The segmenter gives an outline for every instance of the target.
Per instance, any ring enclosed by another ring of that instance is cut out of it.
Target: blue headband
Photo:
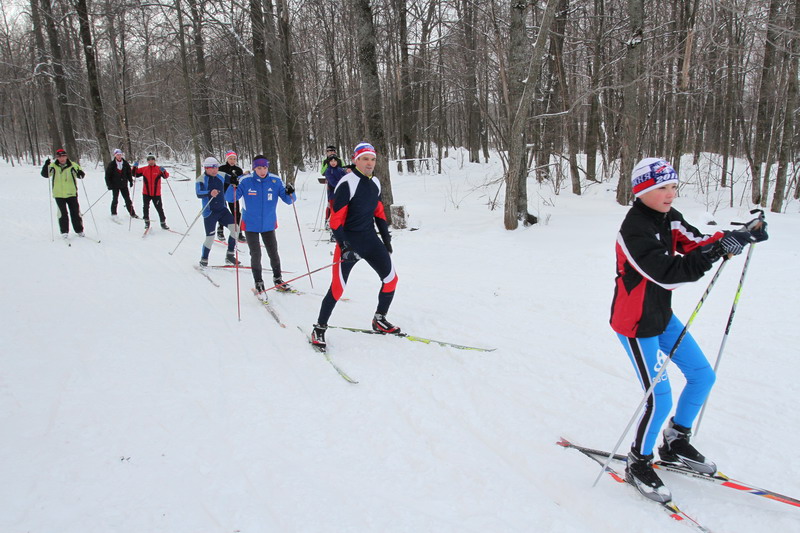
[[[259,158],[254,160],[253,159],[252,165],[254,169],[259,166],[268,167],[269,165],[269,161],[265,158]]]

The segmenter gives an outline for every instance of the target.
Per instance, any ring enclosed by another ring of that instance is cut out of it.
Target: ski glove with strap
[[[752,220],[748,222],[744,227],[749,231],[753,238],[753,242],[761,242],[767,240],[769,237],[767,231],[767,222],[760,217]]]
[[[293,194],[295,192],[295,188],[290,184],[287,184],[285,188],[285,192],[289,195]]]
[[[723,232],[723,237],[719,240],[709,245],[703,247],[700,251],[714,263],[724,255],[739,255],[742,251],[745,245],[755,241],[750,232],[743,230],[727,231]]]
[[[351,263],[357,262],[361,257],[358,253],[354,251],[349,248],[349,243],[345,241],[341,246],[341,261]]]

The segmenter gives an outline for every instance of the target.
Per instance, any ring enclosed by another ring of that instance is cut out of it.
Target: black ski
[[[286,328],[286,326],[281,320],[275,309],[271,306],[265,294],[262,297],[262,293],[257,292],[255,289],[250,289],[262,305],[275,320],[281,328]]]
[[[327,352],[326,347],[315,345],[312,341],[311,336],[307,333],[299,326],[297,326],[300,331],[304,333],[309,343],[316,352],[321,353],[343,379],[352,384],[356,384],[359,382],[352,378],[347,374],[337,365],[335,363]]]

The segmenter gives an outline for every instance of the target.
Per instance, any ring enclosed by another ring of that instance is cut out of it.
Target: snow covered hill
[[[498,165],[460,164],[451,158],[445,175],[393,175],[395,202],[405,206],[417,231],[394,230],[394,257],[400,281],[389,319],[414,335],[498,349],[492,353],[472,352],[329,329],[330,356],[360,384],[345,383],[296,327],[309,331],[330,280],[328,270],[293,283],[304,295],[269,294],[287,327],[281,330],[250,293],[250,271],[229,271],[210,271],[218,289],[194,271],[204,233],[198,224],[172,256],[180,236],[155,227],[145,239],[141,220],[119,225],[110,221],[107,195],[84,219],[87,235],[101,239],[99,244],[73,236],[71,247],[51,238],[48,186],[36,167],[0,165],[6,184],[0,190],[3,260],[0,361],[0,533],[170,532],[646,532],[689,531],[630,490],[605,476],[595,489],[591,485],[600,468],[578,453],[554,445],[561,435],[595,448],[611,449],[642,396],[629,361],[607,323],[614,276],[614,237],[627,208],[615,204],[611,183],[594,185],[581,198],[530,182],[530,205],[544,223],[510,233],[502,228],[502,211],[486,207],[497,192]],[[795,200],[784,214],[767,213],[771,238],[756,249],[705,418],[694,442],[730,476],[800,498],[797,403],[800,211]],[[678,505],[714,532],[798,531],[800,509],[664,473]],[[744,260],[744,254],[727,265],[691,330],[714,363]],[[297,213],[311,269],[330,264],[332,247],[317,227],[322,190],[313,171],[299,176]],[[358,264],[330,323],[368,328],[380,283],[368,265]],[[721,201],[689,183],[675,206],[706,232],[749,218],[748,207],[707,209]],[[293,208],[280,203],[278,239],[287,280],[306,271]],[[190,223],[200,208],[190,181],[171,183],[179,203],[163,189],[169,225],[180,232],[186,230],[178,205]],[[676,314],[686,320],[709,282],[710,276],[673,294]],[[82,209],[106,191],[101,170],[89,168],[81,196]],[[213,248],[210,264],[222,264],[224,247]],[[684,382],[674,367],[670,371],[676,393]],[[249,263],[245,245],[239,257]]]

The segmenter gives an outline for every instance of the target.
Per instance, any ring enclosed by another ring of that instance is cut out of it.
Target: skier
[[[334,154],[327,157],[325,161],[326,169],[324,173],[327,187],[327,192],[328,204],[325,211],[325,217],[326,229],[329,229],[329,222],[332,206],[335,188],[342,177],[347,173],[351,172],[351,169],[347,169],[343,168],[341,160]],[[335,242],[335,238],[331,232],[331,242]]]
[[[237,165],[238,157],[237,153],[233,151],[229,151],[225,155],[226,164],[219,166],[219,172],[227,174],[238,179],[244,174],[243,169]],[[241,213],[237,202],[229,202],[228,207],[235,218],[235,222],[239,228],[238,242],[245,242],[245,236],[241,226]],[[219,225],[217,231],[217,238],[224,242],[224,234],[222,225]],[[229,186],[226,187],[225,193],[227,193]]]
[[[209,254],[214,241],[215,229],[218,223],[228,227],[230,233],[225,263],[231,265],[239,264],[234,255],[234,250],[238,233],[233,217],[225,204],[223,190],[226,184],[230,184],[231,178],[226,174],[219,174],[219,161],[213,157],[207,157],[203,162],[204,172],[196,178],[196,194],[204,206],[203,215],[206,235],[199,264],[203,267],[207,266]]]
[[[364,142],[355,147],[352,159],[355,165],[353,172],[342,177],[335,190],[330,225],[337,242],[334,254],[333,281],[322,302],[317,322],[313,326],[312,343],[324,349],[326,345],[325,336],[328,320],[336,303],[343,294],[350,272],[360,258],[364,258],[380,277],[382,284],[379,294],[377,308],[372,321],[372,330],[382,333],[400,334],[400,329],[385,319],[393,298],[398,279],[391,256],[392,250],[391,239],[381,197],[380,181],[372,175],[376,162],[376,151],[371,144]],[[380,240],[374,231],[376,226],[381,236]]]
[[[105,177],[106,185],[113,193],[111,207],[111,215],[114,220],[118,222],[117,211],[118,199],[121,192],[126,208],[132,218],[139,218],[136,214],[128,191],[128,187],[133,185],[133,181],[131,167],[127,160],[124,159],[124,153],[119,149],[113,150],[113,160],[106,166]]]
[[[78,164],[69,160],[66,152],[63,148],[55,151],[56,161],[52,162],[48,157],[41,170],[42,177],[52,179],[51,187],[53,196],[58,208],[58,218],[60,233],[65,240],[68,236],[69,224],[71,219],[73,229],[79,236],[84,237],[84,228],[80,212],[76,179],[84,179],[85,173]],[[69,209],[69,220],[66,216]]]
[[[169,175],[168,171],[163,167],[156,165],[156,160],[154,155],[151,154],[147,156],[147,166],[140,169],[135,163],[132,169],[132,176],[143,176],[142,194],[143,200],[143,214],[146,229],[150,228],[149,211],[151,201],[159,214],[161,228],[165,230],[170,230],[166,223],[161,194],[161,179],[167,179]]]
[[[322,161],[320,172],[321,175],[324,176],[328,166],[328,158],[332,156],[337,158],[337,151],[336,147],[332,145],[327,145],[325,152],[325,157]]]
[[[282,281],[280,258],[278,252],[276,233],[277,223],[276,210],[278,198],[291,205],[296,200],[293,185],[284,185],[279,176],[268,172],[269,162],[264,155],[256,155],[252,163],[254,172],[243,177],[237,187],[229,186],[225,195],[226,201],[235,204],[240,198],[244,198],[244,211],[242,216],[244,221],[246,239],[250,252],[252,273],[256,291],[261,292],[266,289],[262,277],[260,237],[266,248],[273,274],[273,285],[280,285],[276,290],[287,292],[292,289]],[[230,185],[236,185],[235,177]]]
[[[722,231],[706,236],[685,221],[683,215],[671,206],[677,194],[678,175],[666,160],[647,157],[638,163],[632,173],[632,191],[636,198],[621,226],[616,243],[617,273],[610,323],[626,350],[644,390],[648,390],[684,328],[671,309],[671,291],[685,283],[699,280],[721,256],[739,255],[746,244],[767,239],[766,224],[758,228],[758,218],[747,225],[750,230]],[[686,385],[681,393],[675,413],[664,432],[659,454],[662,461],[683,464],[700,473],[713,474],[717,467],[690,444],[691,427],[715,381],[715,374],[697,343],[687,331],[672,358],[686,378]],[[672,408],[671,389],[667,374],[663,373],[650,396],[637,427],[627,462],[626,477],[645,497],[662,502],[671,501],[671,495],[652,467],[653,451],[658,435]]]

